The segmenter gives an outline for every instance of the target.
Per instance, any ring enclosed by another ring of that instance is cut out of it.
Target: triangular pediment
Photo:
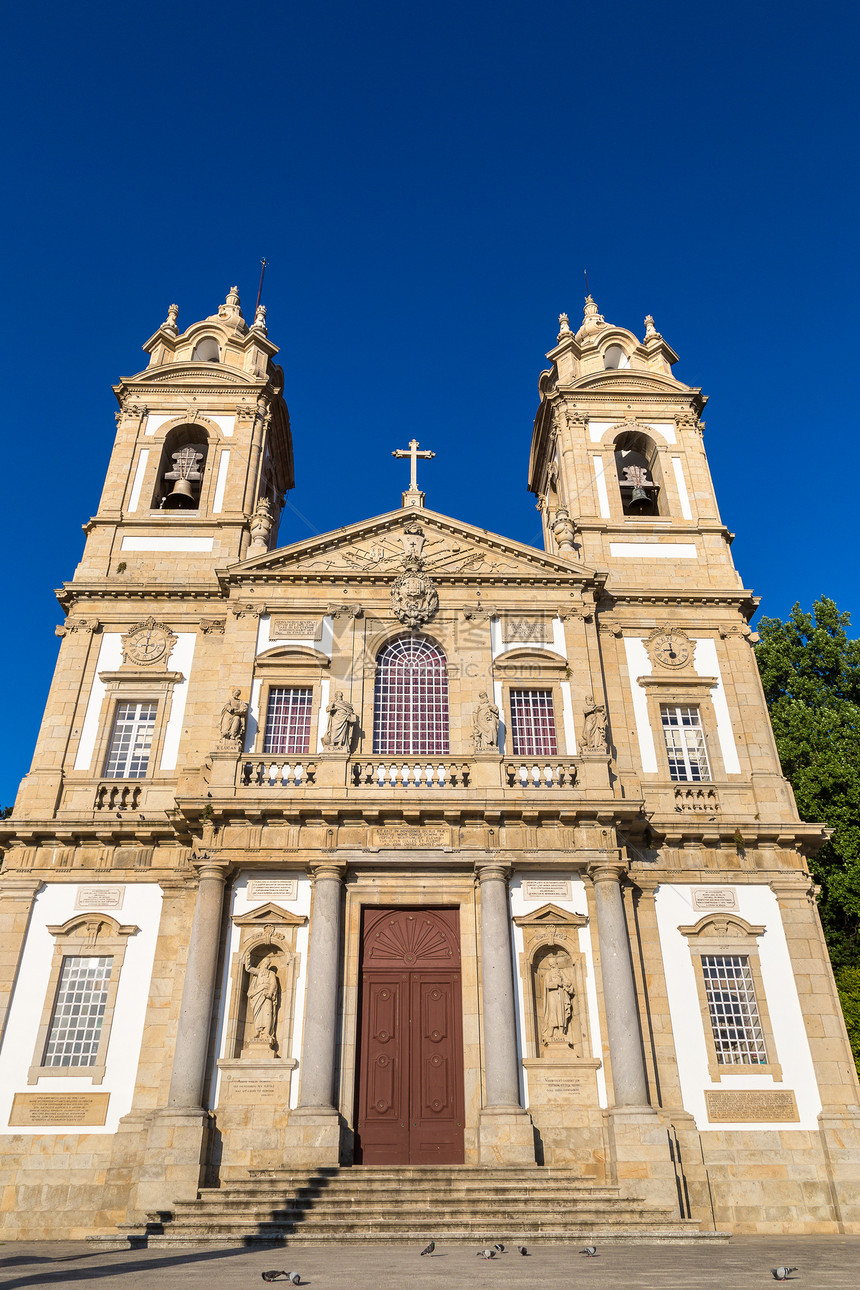
[[[232,919],[233,924],[244,928],[255,927],[266,928],[270,927],[274,929],[296,927],[305,925],[308,921],[307,916],[296,914],[273,903],[268,902]]]
[[[547,903],[539,908],[524,915],[514,916],[513,921],[518,927],[582,927],[587,925],[588,921],[587,916],[564,910],[552,903]]]
[[[515,579],[587,582],[594,574],[576,561],[570,561],[426,509],[402,509],[297,543],[231,566],[225,572],[232,582],[252,574],[255,582],[276,581],[279,575],[305,575],[317,579],[341,580],[350,574],[363,580],[399,577],[410,555],[418,555],[422,570],[436,582]]]

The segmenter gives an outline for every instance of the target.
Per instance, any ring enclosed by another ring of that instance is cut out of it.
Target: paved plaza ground
[[[554,1288],[598,1290],[664,1290],[726,1287],[730,1290],[749,1290],[776,1285],[768,1269],[784,1261],[798,1265],[791,1282],[806,1290],[854,1290],[859,1284],[860,1237],[736,1237],[724,1242],[695,1245],[604,1245],[595,1259],[579,1255],[575,1247],[535,1246],[528,1257],[508,1253],[488,1263],[477,1258],[473,1247],[441,1245],[432,1257],[419,1258],[420,1246],[348,1247],[298,1247],[255,1250],[202,1247],[180,1251],[150,1250],[92,1253],[81,1243],[0,1243],[0,1287],[5,1290],[43,1286],[123,1290],[259,1290],[262,1270],[272,1269],[296,1270],[309,1290],[427,1290],[434,1286],[530,1290]]]

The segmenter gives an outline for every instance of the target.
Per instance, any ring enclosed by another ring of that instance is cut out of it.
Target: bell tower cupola
[[[609,585],[655,589],[697,584],[703,588],[740,584],[729,549],[732,536],[720,520],[704,447],[702,413],[707,399],[699,388],[686,385],[671,374],[678,357],[647,315],[641,340],[633,331],[607,322],[590,294],[585,300],[582,323],[574,333],[567,314],[561,314],[556,346],[546,355],[552,365],[539,379],[540,402],[534,424],[528,486],[538,499],[547,551],[580,560],[591,568],[609,569]]]
[[[268,337],[265,306],[258,307],[251,327],[244,318],[237,287],[233,287],[215,313],[180,332],[177,305],[170,305],[165,321],[143,347],[150,359],[147,368],[113,387],[118,403],[116,436],[99,509],[86,526],[87,544],[75,580],[112,576],[120,568],[127,582],[175,573],[177,581],[211,580],[215,569],[275,546],[285,493],[293,487],[293,454],[283,372],[274,359],[279,350]]]

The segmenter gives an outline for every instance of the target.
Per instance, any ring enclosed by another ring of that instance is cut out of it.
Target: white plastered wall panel
[[[550,901],[561,909],[589,917],[589,912],[585,884],[578,874],[546,873],[530,872],[526,877],[514,876],[510,882],[510,898],[511,918],[521,916],[540,908]],[[587,1019],[592,1055],[602,1059],[602,1048],[594,961],[590,925],[578,928],[578,948],[585,958]],[[524,950],[524,936],[521,928],[512,923],[513,967],[518,1018],[518,1044],[520,1062],[528,1050],[524,986],[520,970],[520,957]],[[523,882],[532,880],[555,881],[571,881],[571,898],[552,897],[526,900],[523,894]],[[608,1106],[604,1071],[601,1064],[596,1073],[599,1105],[603,1108]],[[523,1106],[528,1107],[528,1073],[520,1065]]]
[[[128,508],[128,513],[135,513],[138,507],[141,491],[150,453],[150,449],[146,448],[140,451],[134,477]]]
[[[601,456],[595,454],[592,458],[598,501],[599,513],[602,518],[610,518],[610,508],[606,480],[606,467]]]
[[[490,629],[492,657],[494,661],[501,655],[512,650],[527,648],[531,650],[544,650],[554,652],[567,660],[567,648],[563,623],[556,615],[552,620],[552,642],[541,642],[537,641],[504,643],[502,637],[502,624],[500,619],[495,618],[490,621]]]
[[[241,916],[269,902],[296,915],[310,916],[311,902],[311,881],[305,873],[297,871],[244,871],[237,877],[231,896],[231,918]],[[284,1056],[293,1058],[299,1063],[292,1078],[290,1105],[293,1110],[298,1104],[299,1082],[309,939],[309,922],[296,929],[296,952],[299,957],[299,970],[296,978],[293,1008],[293,1033],[285,1047]],[[229,926],[227,951],[224,962],[220,996],[222,1002],[217,1026],[216,1051],[219,1058],[227,1057],[225,1050],[227,1020],[231,1013],[232,963],[240,942],[241,929],[231,922]],[[293,879],[297,880],[297,897],[293,900],[274,898],[248,899],[248,882],[256,879],[271,881]],[[217,1107],[220,1094],[221,1072],[216,1068],[212,1081],[210,1106]]]
[[[678,927],[696,924],[704,915],[693,907],[691,884],[661,884],[656,895],[656,910],[666,985],[684,1109],[695,1117],[698,1130],[745,1131],[768,1130],[778,1135],[794,1129],[816,1130],[821,1102],[777,898],[765,884],[736,884],[740,916],[753,925],[765,925],[766,931],[758,940],[760,967],[776,1052],[770,1056],[781,1065],[783,1079],[778,1083],[771,1074],[756,1074],[753,1068],[727,1068],[717,1083],[710,1078],[703,1022],[690,945]],[[733,1091],[788,1089],[795,1092],[799,1114],[799,1122],[713,1123],[708,1118],[704,1093],[706,1089]]]
[[[641,637],[625,637],[624,642],[631,697],[635,720],[643,774],[657,774],[658,766],[653,732],[649,723],[646,691],[638,683],[638,677],[651,675],[652,665]]]
[[[695,643],[694,667],[698,675],[717,677],[718,683],[710,692],[717,723],[717,731],[725,770],[728,775],[739,775],[741,771],[726,695],[718,659],[716,641],[712,638],[696,638]]]
[[[181,736],[196,639],[196,633],[179,633],[168,663],[170,670],[181,672],[184,678],[173,687],[170,714],[165,731],[160,764],[160,770],[172,770],[176,767]]]
[[[74,764],[74,769],[84,771],[90,769],[99,727],[100,716],[106,689],[105,683],[99,679],[101,672],[118,671],[122,662],[121,633],[105,633],[101,640],[96,666]]]
[[[55,941],[47,926],[64,924],[74,915],[79,883],[49,883],[36,897],[12,997],[0,1057],[0,1133],[11,1132],[22,1135],[72,1133],[103,1134],[115,1132],[120,1118],[131,1110],[162,904],[162,889],[155,883],[126,884],[122,907],[104,910],[122,924],[133,924],[141,930],[129,936],[116,999],[103,1082],[94,1087],[90,1076],[50,1076],[28,1086],[28,1072],[34,1060],[36,1042],[54,956]],[[106,1124],[83,1129],[79,1126],[19,1127],[7,1130],[14,1093],[78,1093],[93,1091],[110,1093]],[[96,884],[84,883],[89,893]]]

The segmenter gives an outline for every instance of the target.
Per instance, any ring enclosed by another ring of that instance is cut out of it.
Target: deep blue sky
[[[421,473],[431,507],[525,541],[539,541],[539,523],[525,479],[537,381],[563,309],[580,317],[584,266],[605,317],[640,333],[646,312],[682,357],[675,374],[709,393],[706,440],[724,521],[737,532],[736,563],[772,616],[826,592],[860,621],[855,561],[859,476],[854,459],[858,284],[856,58],[858,19],[855,5],[635,3],[398,3],[234,4],[204,3],[14,6],[5,19],[6,61],[0,83],[3,112],[3,364],[6,452],[4,673],[9,714],[0,751],[0,805],[10,802],[29,761],[57,650],[53,588],[72,575],[101,485],[114,430],[112,382],[144,366],[140,347],[177,301],[183,327],[213,311],[234,281],[252,307],[261,255],[272,259],[265,292],[271,336],[281,347],[296,450],[297,488],[291,500],[316,532],[396,507],[407,469],[389,455],[414,434],[438,455]],[[288,511],[280,542],[303,538],[309,527]]]

